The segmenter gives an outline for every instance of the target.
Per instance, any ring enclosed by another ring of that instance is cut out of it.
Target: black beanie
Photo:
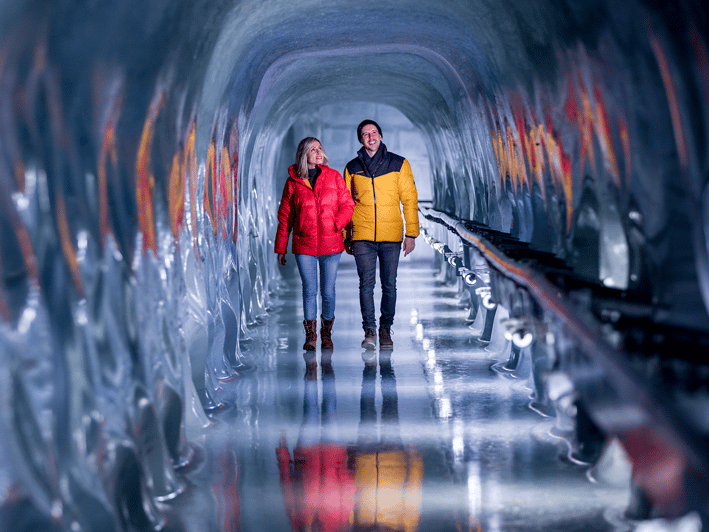
[[[377,128],[379,135],[383,137],[382,131],[380,127],[375,121],[368,119],[363,121],[358,125],[357,130],[357,136],[359,141],[361,141],[361,132],[363,128],[367,125],[373,125]]]

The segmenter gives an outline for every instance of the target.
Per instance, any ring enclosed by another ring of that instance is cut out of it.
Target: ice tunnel
[[[540,341],[553,353],[555,367],[576,389],[594,428],[623,440],[635,466],[662,463],[668,468],[644,473],[674,479],[666,464],[684,464],[683,504],[656,504],[659,518],[694,511],[707,518],[708,422],[706,394],[709,377],[709,64],[706,8],[700,1],[512,0],[391,0],[386,2],[222,0],[138,1],[21,0],[0,3],[0,342],[0,523],[9,530],[171,530],[161,505],[189,489],[183,470],[202,459],[193,435],[213,423],[212,413],[231,407],[233,383],[254,372],[260,361],[246,352],[254,326],[267,320],[281,276],[272,250],[278,197],[297,140],[311,133],[353,153],[358,147],[354,127],[372,109],[393,109],[384,142],[405,122],[411,134],[400,139],[426,175],[420,213],[425,239],[441,252],[441,266],[477,312],[504,305],[515,342],[510,360]],[[672,391],[661,399],[643,386],[668,372],[668,359],[691,395]],[[610,413],[603,399],[611,394],[628,403]],[[656,438],[670,444],[645,448],[627,443]],[[521,306],[535,319],[514,321]],[[542,294],[532,278],[553,289]],[[332,116],[349,118],[335,125]]]

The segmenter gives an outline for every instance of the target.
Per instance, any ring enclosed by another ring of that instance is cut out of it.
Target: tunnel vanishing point
[[[305,121],[319,128],[318,111],[325,105],[385,104],[402,112],[425,138],[430,166],[432,199],[420,208],[426,240],[436,248],[475,309],[507,308],[512,342],[511,360],[530,350],[566,376],[588,418],[602,432],[623,442],[641,479],[652,475],[659,456],[676,458],[682,501],[654,500],[659,515],[696,510],[706,516],[709,455],[706,393],[709,376],[709,61],[706,6],[701,1],[509,0],[390,0],[385,2],[232,0],[133,1],[21,0],[0,3],[0,488],[0,506],[11,507],[22,493],[38,512],[66,530],[95,530],[94,523],[112,523],[116,531],[136,528],[130,500],[138,499],[146,529],[160,528],[159,503],[181,489],[180,468],[196,459],[189,428],[209,425],[209,413],[224,407],[219,390],[251,368],[240,347],[251,326],[267,316],[276,269],[272,243],[278,191],[274,180],[288,130]],[[542,374],[536,374],[540,402],[552,403]]]

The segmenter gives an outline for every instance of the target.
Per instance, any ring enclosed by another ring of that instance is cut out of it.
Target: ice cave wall
[[[238,348],[253,321],[265,317],[275,276],[271,239],[275,210],[274,173],[285,132],[326,105],[366,102],[394,106],[426,137],[436,209],[509,233],[537,249],[554,253],[579,273],[607,286],[647,295],[662,322],[707,330],[709,191],[707,187],[707,104],[709,97],[706,14],[700,2],[551,1],[542,3],[490,0],[424,2],[409,0],[355,6],[345,1],[103,1],[41,0],[1,4],[0,15],[0,393],[0,498],[7,501],[18,489],[30,494],[37,507],[57,521],[91,527],[91,520],[109,519],[120,530],[122,516],[114,503],[124,486],[143,481],[145,500],[169,498],[183,488],[176,470],[192,457],[189,430],[209,422],[204,412],[222,406],[224,384],[250,368]],[[106,515],[84,511],[98,501]]]

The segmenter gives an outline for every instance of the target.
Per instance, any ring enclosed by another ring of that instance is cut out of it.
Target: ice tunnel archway
[[[184,488],[174,470],[193,457],[188,428],[209,422],[204,412],[229,403],[226,384],[251,369],[239,350],[252,322],[267,314],[273,259],[269,238],[275,210],[271,175],[283,133],[298,119],[326,103],[364,101],[398,108],[425,136],[432,168],[433,207],[509,235],[557,258],[592,282],[625,292],[652,306],[656,323],[709,331],[707,160],[709,80],[706,13],[701,2],[530,2],[510,0],[438,1],[396,0],[378,5],[354,5],[346,0],[281,2],[202,0],[175,2],[39,0],[0,6],[0,350],[0,430],[7,436],[0,445],[0,488],[22,486],[39,510],[63,525],[91,529],[93,517],[123,529],[128,518],[115,504],[130,486],[142,494],[143,520],[160,521],[152,501],[168,499]],[[146,427],[150,441],[136,437],[136,426]]]
[[[434,159],[430,165],[434,168],[444,168],[453,158],[462,161],[466,142],[460,120],[468,114],[462,108],[470,98],[460,98],[465,92],[465,87],[455,71],[443,58],[420,46],[368,46],[312,52],[301,55],[289,53],[270,66],[262,79],[249,117],[247,131],[259,132],[258,147],[265,150],[274,149],[280,138],[294,121],[304,119],[326,103],[368,102],[389,105],[402,111],[427,137],[427,145],[440,148],[431,150]],[[464,184],[471,181],[468,174],[460,183],[458,194],[474,196],[474,190]],[[251,154],[250,148],[258,142],[254,138],[245,142],[245,164]],[[469,172],[459,163],[457,171],[464,176]],[[260,159],[255,164],[260,169],[265,162]],[[463,207],[465,214],[470,214],[469,209]]]

